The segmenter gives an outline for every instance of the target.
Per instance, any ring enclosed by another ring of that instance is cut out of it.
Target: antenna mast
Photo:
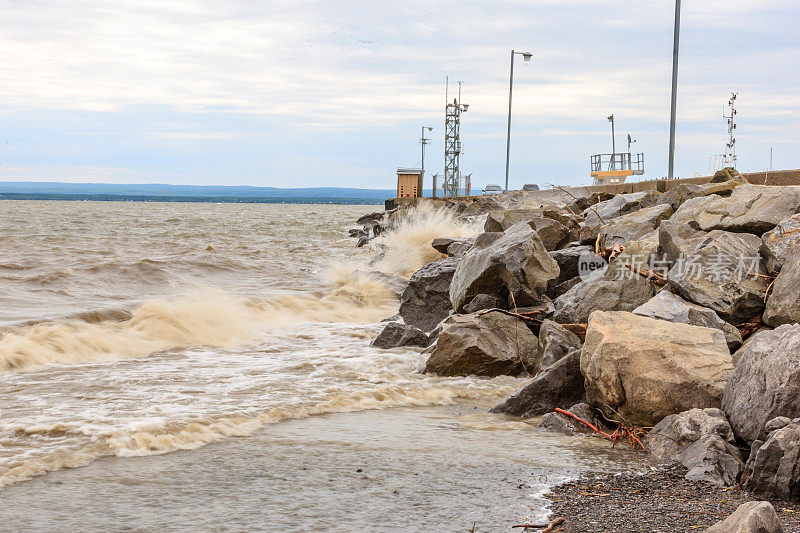
[[[726,145],[726,149],[724,157],[724,167],[731,167],[735,168],[737,158],[735,148],[736,140],[734,134],[737,127],[736,120],[737,111],[735,106],[738,93],[732,91],[731,97],[728,103],[728,116],[723,111],[723,119],[727,120],[729,137],[729,141]]]
[[[460,194],[460,181],[461,183],[460,164],[461,145],[460,138],[460,126],[461,114],[467,111],[468,105],[460,103],[462,81],[459,81],[458,97],[454,99],[452,103],[446,101],[445,138],[445,166],[444,170],[443,197],[458,197]],[[446,98],[448,98],[448,91],[449,87],[446,86]]]

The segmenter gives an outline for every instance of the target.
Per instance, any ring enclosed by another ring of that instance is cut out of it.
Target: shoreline
[[[742,491],[737,487],[719,487],[707,482],[686,480],[687,469],[677,464],[656,466],[645,474],[609,474],[596,472],[582,475],[577,479],[554,486],[543,496],[550,501],[551,520],[563,516],[565,522],[560,532],[611,531],[618,533],[649,531],[677,533],[703,530],[731,515],[742,504],[749,501],[769,501],[775,508],[785,533],[800,533],[800,503],[766,499]],[[519,531],[535,531],[530,528]]]

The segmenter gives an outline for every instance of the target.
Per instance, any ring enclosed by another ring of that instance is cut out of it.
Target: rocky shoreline
[[[388,237],[436,209],[449,211],[454,220],[483,225],[483,231],[467,238],[443,234],[427,240],[437,256],[409,278],[386,280],[399,295],[399,315],[391,318],[373,345],[382,348],[417,346],[430,355],[423,372],[449,376],[529,375],[529,384],[491,410],[511,416],[542,416],[540,428],[568,433],[592,433],[615,443],[622,440],[661,463],[679,465],[684,471],[664,469],[643,478],[625,478],[630,487],[662,483],[667,492],[651,491],[656,497],[609,513],[629,521],[578,529],[600,502],[587,498],[554,503],[554,513],[570,514],[561,530],[660,531],[685,509],[685,502],[714,504],[724,486],[737,489],[692,527],[710,525],[705,518],[730,518],[718,531],[782,531],[773,505],[743,504],[751,498],[789,502],[780,509],[792,509],[800,499],[800,217],[800,186],[765,186],[749,184],[734,169],[724,169],[707,185],[683,184],[669,191],[577,197],[567,190],[512,193],[408,207],[361,217],[351,235],[381,255]],[[684,500],[659,501],[671,489],[687,491]],[[630,501],[639,501],[638,493],[623,492]]]

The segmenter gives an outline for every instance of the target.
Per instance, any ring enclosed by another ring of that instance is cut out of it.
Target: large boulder
[[[695,408],[679,414],[669,415],[656,425],[647,435],[645,444],[650,454],[662,462],[678,462],[689,470],[685,477],[690,480],[702,480],[723,486],[730,486],[735,484],[744,466],[740,452],[735,445],[734,435],[727,420],[721,410],[714,408],[699,409]]]
[[[791,418],[800,417],[800,325],[781,325],[773,330],[763,330],[755,333],[739,351],[735,370],[728,381],[722,403],[722,408],[729,420],[736,435],[749,443],[763,438],[765,422],[777,417],[782,416]]]
[[[763,235],[760,250],[762,257],[764,258],[766,270],[770,272],[780,271],[788,258],[800,254],[800,213],[781,222],[774,228]]]
[[[535,230],[525,222],[520,222],[502,233],[486,233],[479,236],[474,246],[463,256],[455,271],[450,287],[450,298],[454,309],[459,313],[477,294],[498,294],[504,297],[508,296],[519,306],[535,304],[546,291],[549,280],[557,278],[559,274],[557,263],[549,254]]]
[[[694,408],[719,407],[727,379],[733,369],[731,357],[723,334],[720,330],[664,321],[640,316],[632,313],[595,311],[590,317],[581,358],[581,370],[584,376],[588,403],[601,409],[610,417],[620,415],[630,423],[641,426],[653,426],[667,416]]]
[[[766,501],[749,501],[739,506],[736,511],[726,519],[713,525],[704,531],[707,533],[783,533],[782,525],[772,504]]]
[[[697,304],[714,310],[726,321],[736,324],[745,322],[762,312],[769,280],[763,276],[764,272],[758,251],[761,241],[757,236],[746,233],[734,233],[718,230],[684,240],[682,247],[682,253],[668,273],[671,289],[679,292],[682,297]]]
[[[797,286],[800,279],[800,248],[792,258],[786,262],[775,280],[773,289],[768,298],[763,317],[764,324],[776,327],[780,325],[800,322],[800,291]]]
[[[559,267],[559,276],[549,282],[548,293],[551,297],[560,296],[565,290],[554,296],[556,288],[566,282],[578,278],[579,274],[578,266],[581,255],[587,253],[593,253],[594,248],[591,246],[572,246],[551,252],[549,252]]]
[[[676,223],[686,224],[697,229],[708,231],[717,229],[734,232],[746,232],[760,235],[772,229],[778,224],[800,211],[800,186],[768,186],[744,184],[735,188],[728,198],[714,195],[690,199],[683,203],[669,220]]]
[[[545,319],[540,326],[538,347],[541,363],[541,367],[545,369],[553,365],[562,358],[572,351],[581,349],[582,344],[577,335],[567,330],[559,324],[551,320]]]
[[[631,213],[640,209],[655,205],[658,199],[659,193],[652,191],[643,191],[643,192],[624,194],[619,194],[608,200],[596,204],[585,209],[583,213],[586,220],[586,225],[591,226],[597,226],[608,223],[612,219]]]
[[[670,204],[661,204],[639,210],[632,213],[615,218],[601,227],[599,232],[600,246],[609,248],[615,245],[625,245],[631,241],[637,240],[649,234],[658,227],[661,221],[670,217],[675,212]]]
[[[374,340],[372,341],[371,346],[386,349],[407,346],[426,347],[430,342],[429,336],[419,329],[413,326],[396,322],[389,322]]]
[[[649,300],[655,295],[656,289],[652,282],[629,269],[626,265],[648,268],[651,257],[656,253],[658,246],[657,236],[655,233],[642,240],[629,243],[624,252],[611,263],[605,271],[584,279],[555,300],[555,312],[552,319],[560,323],[586,323],[591,313],[598,310],[611,311],[631,311]]]
[[[459,258],[446,258],[425,265],[412,275],[400,299],[400,305],[399,312],[406,324],[415,326],[425,331],[431,331],[452,312],[450,297],[450,284],[459,262]]]
[[[476,375],[480,376],[519,375],[527,373],[533,376],[537,374],[540,368],[536,337],[525,324],[513,317],[497,312],[482,314],[454,315],[444,321],[436,345],[426,364],[425,373],[433,373],[445,376],[455,376]]]
[[[719,183],[701,184],[703,185],[684,183],[666,192],[659,197],[658,203],[669,203],[675,210],[686,201],[690,199],[715,194],[721,196],[730,196],[734,188],[745,182],[737,180],[730,180]]]
[[[719,329],[724,333],[729,348],[733,353],[742,343],[742,338],[739,330],[723,320],[712,310],[687,301],[669,291],[661,290],[651,300],[633,310],[635,314],[668,321]]]
[[[489,213],[484,226],[484,232],[503,232],[521,222],[526,222],[536,230],[545,247],[549,250],[556,250],[568,241],[572,233],[570,227],[574,228],[574,236],[577,237],[579,229],[577,223],[573,221],[559,209],[554,208],[546,209],[514,209]]]
[[[565,409],[580,401],[585,394],[583,377],[580,371],[580,350],[573,350],[570,354],[562,358],[548,369],[539,374],[532,382],[500,404],[491,409],[492,413],[504,413],[524,417],[530,417],[542,415],[550,412],[557,408]]]
[[[745,490],[765,494],[775,498],[800,501],[800,418],[770,432],[765,442],[752,451],[743,475],[741,484]]]

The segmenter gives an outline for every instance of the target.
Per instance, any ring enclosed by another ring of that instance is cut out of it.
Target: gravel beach
[[[545,497],[552,501],[552,518],[563,517],[567,520],[561,528],[554,531],[567,532],[666,532],[670,533],[700,531],[727,517],[740,505],[748,501],[762,499],[731,488],[721,488],[708,483],[689,481],[684,478],[685,469],[678,466],[663,466],[646,475],[628,474],[593,474],[554,487]],[[800,502],[772,501],[786,533],[800,532]],[[539,531],[529,528],[515,531]]]

